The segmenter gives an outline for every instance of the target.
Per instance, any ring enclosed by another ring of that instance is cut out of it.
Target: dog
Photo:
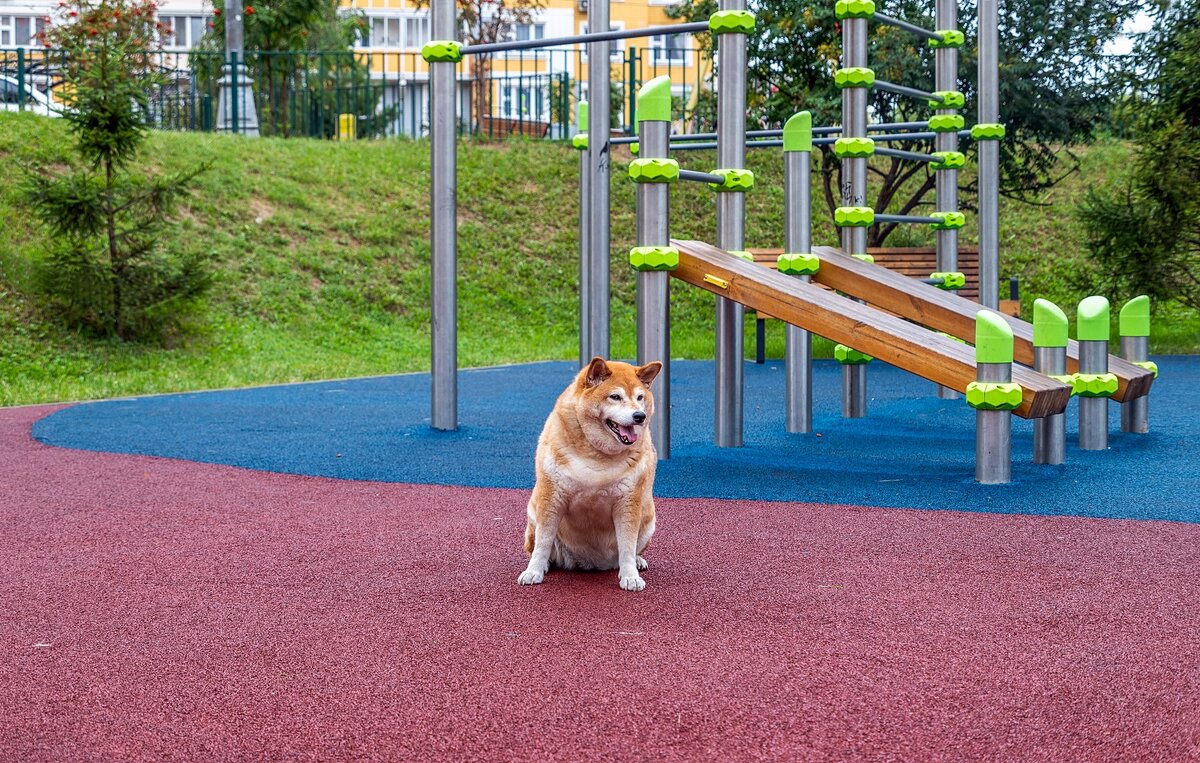
[[[663,367],[658,360],[639,367],[595,357],[560,395],[540,435],[535,458],[536,483],[528,504],[524,548],[529,557],[528,567],[517,578],[520,585],[540,584],[551,564],[565,570],[618,570],[620,589],[640,592],[646,585],[639,572],[648,568],[643,554],[655,530],[655,510],[652,491],[658,458],[647,426],[655,411],[651,385]]]

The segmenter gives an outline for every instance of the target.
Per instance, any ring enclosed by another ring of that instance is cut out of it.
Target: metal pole
[[[998,218],[999,196],[999,143],[995,140],[979,140],[977,144],[979,202],[978,215],[979,237],[979,300],[981,305],[994,309],[998,307],[999,269],[999,235]],[[978,104],[977,123],[982,124],[995,124],[1000,122],[998,82],[998,0],[978,0]]]
[[[867,379],[865,362],[842,365],[842,415],[846,418],[860,418],[867,415]],[[843,68],[866,68],[868,64],[868,20],[860,18],[842,19]],[[842,90],[842,120],[844,137],[865,137],[867,133],[867,110],[869,89],[853,86]],[[866,206],[867,176],[867,158],[843,158],[842,163],[842,206]],[[852,255],[865,255],[867,251],[867,229],[862,227],[846,227],[841,230],[843,251]]]
[[[1142,295],[1132,299],[1124,305],[1120,312],[1119,324],[1121,356],[1125,359],[1138,365],[1156,370],[1156,366],[1148,362],[1148,349],[1150,329],[1150,306],[1148,296]],[[1121,432],[1144,434],[1148,432],[1148,396],[1143,396],[1121,403]]]
[[[669,273],[664,270],[639,270],[637,274],[637,361],[640,366],[656,360],[663,363],[662,369],[652,385],[655,402],[654,412],[650,420],[650,434],[659,458],[665,459],[670,457],[670,346]],[[664,76],[648,81],[637,95],[640,116],[641,158],[667,158],[670,124],[670,79]],[[669,183],[639,183],[637,187],[637,213],[638,245],[646,247],[668,247],[670,243],[669,230]]]
[[[957,91],[958,51],[956,47],[938,47],[935,51],[935,89],[939,91]],[[958,208],[957,191],[957,169],[937,170],[935,193],[937,211],[956,212]],[[936,245],[938,270],[942,272],[957,272],[958,231],[951,229],[938,229],[936,239]],[[957,0],[935,0],[935,23],[938,30],[956,30],[958,26]],[[958,137],[956,133],[938,133],[935,139],[935,151],[958,151]],[[960,396],[955,390],[938,386],[937,397],[944,399],[956,399]],[[957,110],[952,109],[938,109],[936,113],[953,115]]]
[[[811,115],[802,111],[790,119],[787,125],[798,124],[797,145],[785,145],[785,252],[789,254],[811,254]],[[809,433],[812,429],[812,353],[810,332],[788,323],[785,330],[786,411],[786,431],[793,433]],[[811,281],[811,275],[797,275],[805,282]],[[785,144],[790,136],[785,131]],[[806,139],[804,128],[809,125]]]
[[[1011,482],[1011,413],[1004,410],[976,410],[976,481],[982,484],[1004,484]],[[978,363],[977,368],[977,381],[982,382],[1011,382],[1012,363]]]
[[[1077,313],[1077,331],[1079,350],[1079,375],[1083,380],[1076,388],[1079,395],[1079,447],[1083,450],[1105,450],[1108,446],[1108,397],[1094,394],[1097,390],[1088,390],[1088,386],[1095,384],[1098,389],[1101,383],[1095,378],[1108,374],[1109,304],[1105,298],[1094,296],[1086,298],[1080,303]]]
[[[723,297],[716,297],[716,376],[714,442],[719,447],[740,447],[743,443],[743,336],[744,308],[738,303]],[[741,33],[719,34],[718,105],[718,163],[720,169],[741,169],[745,167],[746,37]],[[742,192],[724,191],[717,194],[717,229],[718,247],[726,251],[744,251],[745,198]],[[721,0],[720,9],[724,11],[745,11],[747,0]]]
[[[1033,425],[1033,463],[1038,464],[1057,465],[1065,462],[1065,412],[1035,419]],[[1044,375],[1061,377],[1066,375],[1066,346],[1034,346],[1034,370]]]
[[[610,204],[609,142],[610,124],[610,80],[609,41],[588,43],[589,69],[588,73],[589,91],[589,143],[588,147],[589,163],[588,181],[590,200],[588,245],[589,249],[589,295],[587,300],[590,313],[586,324],[589,335],[589,355],[609,356]],[[610,24],[610,0],[588,0],[588,23],[590,32],[608,32]]]
[[[431,123],[431,319],[431,426],[443,430],[457,430],[457,298],[456,263],[457,251],[456,228],[457,223],[456,138],[456,62],[430,62]],[[432,33],[433,39],[448,40],[455,38],[455,0],[433,0],[431,10]]]
[[[1069,339],[1068,320],[1064,312],[1055,304],[1045,299],[1037,299],[1034,303],[1033,329],[1034,367],[1036,371],[1064,382],[1071,383],[1066,374],[1067,346]],[[1059,413],[1034,420],[1034,463],[1054,465],[1065,463],[1065,413]]]
[[[259,135],[259,126],[253,96],[252,83],[244,64],[243,11],[242,0],[233,0],[226,5],[224,17],[225,41],[225,63],[222,75],[218,83],[218,131],[228,132],[255,137]]]
[[[590,338],[588,326],[591,313],[589,299],[591,294],[589,256],[589,231],[590,189],[588,181],[589,158],[588,143],[588,102],[580,99],[577,109],[577,123],[578,131],[573,143],[579,154],[579,284],[578,288],[579,300],[579,363],[581,368],[588,364],[594,355],[591,351]]]

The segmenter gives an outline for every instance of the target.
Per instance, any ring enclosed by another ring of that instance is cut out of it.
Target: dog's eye
[[[613,400],[617,401],[621,400],[621,395],[617,393],[612,393],[614,394],[610,394],[609,398]]]
[[[639,402],[644,400],[644,395],[638,395],[637,399]]]

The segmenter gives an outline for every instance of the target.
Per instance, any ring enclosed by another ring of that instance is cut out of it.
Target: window
[[[656,35],[652,37],[650,47],[655,61],[661,61],[684,62],[691,48],[691,40],[689,34],[670,34],[666,35]]]
[[[544,39],[545,24],[538,23],[536,24],[516,24],[514,30],[515,40],[522,41]]]
[[[429,19],[426,15],[419,17],[410,17],[405,20],[405,34],[406,36],[405,47],[410,48],[419,48],[430,41],[430,28]]]
[[[170,33],[164,39],[164,46],[170,48],[191,48],[199,44],[206,30],[207,19],[202,16],[175,16],[173,17],[163,17],[159,20],[169,27]]]
[[[610,52],[610,59],[621,61],[624,59],[624,40],[609,40]],[[588,34],[588,27],[587,23],[582,23],[580,29],[580,34]],[[610,31],[622,31],[624,26],[610,25]],[[583,56],[585,60],[587,56],[587,47],[586,43],[583,47]]]

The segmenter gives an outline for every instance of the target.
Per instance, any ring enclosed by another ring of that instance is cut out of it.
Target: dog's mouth
[[[637,441],[639,435],[634,425],[621,425],[610,419],[606,421],[608,428],[612,431],[619,441],[625,445],[630,445]]]

